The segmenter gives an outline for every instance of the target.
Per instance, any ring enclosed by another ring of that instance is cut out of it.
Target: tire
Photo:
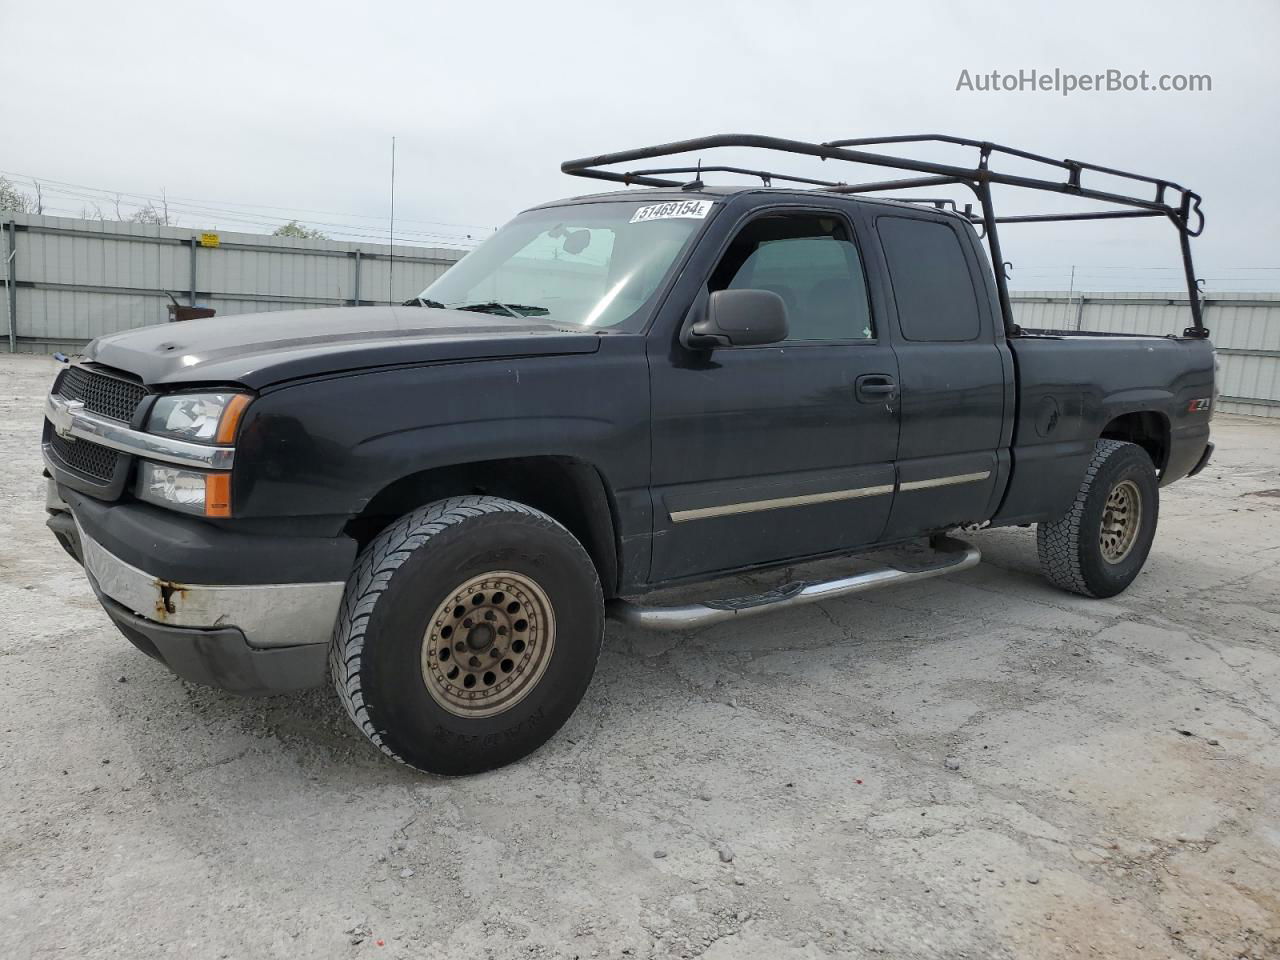
[[[604,612],[601,587],[593,563],[581,544],[558,522],[536,509],[495,496],[466,496],[437,501],[405,515],[363,549],[346,587],[330,649],[330,674],[339,697],[356,726],[389,757],[431,774],[462,775],[493,769],[527,756],[553,736],[577,707],[591,680],[602,640]]]
[[[1102,598],[1118,595],[1132,583],[1146,562],[1156,531],[1159,507],[1159,488],[1153,463],[1145,450],[1135,444],[1107,439],[1099,440],[1071,509],[1058,520],[1037,525],[1037,544],[1040,569],[1047,580],[1061,589],[1089,597]],[[1104,538],[1104,519],[1109,522]],[[1135,517],[1137,526],[1129,532]]]

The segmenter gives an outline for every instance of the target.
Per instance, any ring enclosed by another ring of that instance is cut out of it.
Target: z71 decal
[[[703,200],[685,200],[655,204],[639,208],[632,216],[630,223],[636,223],[662,219],[683,218],[704,219],[713,205],[713,201]]]

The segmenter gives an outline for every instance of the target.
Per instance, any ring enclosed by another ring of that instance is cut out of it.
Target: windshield
[[[534,210],[518,216],[437,279],[417,299],[423,306],[452,308],[502,316],[543,318],[559,326],[638,331],[647,319],[643,309],[713,205],[709,200],[677,200],[647,204],[637,201],[590,203]]]

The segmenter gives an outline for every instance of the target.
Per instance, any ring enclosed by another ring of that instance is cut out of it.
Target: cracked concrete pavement
[[[986,562],[960,575],[689,634],[645,634],[612,625],[586,702],[558,737],[524,763],[460,781],[425,777],[390,763],[358,736],[327,690],[254,702],[182,683],[132,649],[100,611],[80,571],[44,530],[38,437],[41,399],[55,368],[48,358],[1,357],[0,595],[6,628],[0,638],[0,955],[16,958],[124,957],[925,958],[1272,958],[1280,956],[1280,536],[1280,423],[1221,416],[1214,422],[1219,455],[1203,475],[1164,491],[1160,531],[1146,571],[1124,596],[1096,602],[1057,592],[1038,577],[1032,532],[1013,528],[974,535]]]

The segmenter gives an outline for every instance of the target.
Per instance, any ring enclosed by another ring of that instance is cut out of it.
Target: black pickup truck
[[[43,443],[51,529],[85,570],[106,612],[130,641],[184,678],[244,693],[283,692],[331,682],[356,725],[386,754],[423,770],[454,775],[491,768],[526,755],[552,736],[580,702],[595,667],[607,611],[636,626],[684,629],[965,568],[978,551],[947,533],[971,525],[1035,525],[1041,563],[1052,584],[1093,598],[1117,594],[1139,575],[1155,536],[1160,487],[1201,470],[1208,458],[1215,357],[1201,321],[1187,238],[1199,233],[1199,197],[1173,183],[954,137],[940,140],[979,149],[980,163],[963,168],[864,151],[866,145],[927,140],[913,137],[819,143],[723,135],[568,162],[566,172],[644,187],[557,202],[523,212],[409,303],[195,320],[102,337],[59,373],[47,401]],[[1147,215],[1171,220],[1182,240],[1193,326],[1165,338],[1020,330],[1012,319],[997,231],[1002,223]],[[783,584],[762,594],[672,605],[654,600],[659,589],[742,571],[916,543],[909,557],[837,579]],[[617,163],[729,146],[889,167],[922,175],[861,186],[724,166],[616,171]],[[998,218],[991,207],[992,185],[1053,191],[1107,204],[1107,210]],[[951,183],[974,189],[981,209],[866,196]],[[1053,165],[1061,179],[1034,179],[991,171],[990,157],[1011,155]],[[1143,184],[1150,198],[1087,188],[1082,173]],[[715,170],[754,174],[770,186],[706,187],[701,176]]]

